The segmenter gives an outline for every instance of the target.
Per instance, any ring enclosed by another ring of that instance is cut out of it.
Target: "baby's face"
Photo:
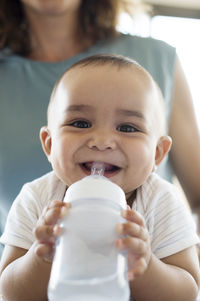
[[[104,175],[114,182],[118,184],[127,194],[141,185],[150,174],[154,168],[158,136],[155,132],[155,119],[153,105],[155,97],[151,83],[148,77],[141,72],[128,67],[117,69],[119,68],[108,66],[97,66],[77,67],[68,72],[58,86],[54,101],[51,106],[48,125],[51,138],[49,155],[49,159],[58,176],[67,186],[89,174],[92,162],[97,161],[104,162],[106,167]]]

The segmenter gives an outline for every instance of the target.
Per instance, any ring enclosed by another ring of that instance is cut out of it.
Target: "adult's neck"
[[[70,12],[68,15],[64,14],[56,15],[51,15],[37,14],[33,11],[29,12],[28,10],[27,15],[29,21],[31,42],[32,44],[32,51],[29,57],[30,58],[35,60],[51,62],[56,62],[64,60],[69,58],[81,52],[87,48],[92,45],[92,42],[86,39],[81,39],[77,35],[77,15]]]

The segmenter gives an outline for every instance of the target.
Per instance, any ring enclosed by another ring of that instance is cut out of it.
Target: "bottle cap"
[[[126,199],[124,191],[116,184],[112,182],[107,178],[103,176],[104,171],[105,167],[103,162],[94,162],[91,168],[91,175],[87,176],[80,180],[74,183],[67,189],[64,201],[73,203],[73,201],[78,200],[89,199],[94,201],[98,199],[113,201],[114,203],[119,205],[122,209],[126,209],[127,207]]]

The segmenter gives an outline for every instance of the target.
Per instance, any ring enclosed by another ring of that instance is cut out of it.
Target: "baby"
[[[198,259],[195,245],[199,242],[191,216],[180,197],[175,187],[153,173],[171,148],[171,139],[165,134],[165,121],[163,100],[159,88],[147,71],[129,58],[111,55],[97,55],[85,59],[73,65],[56,84],[51,97],[48,109],[48,124],[41,129],[40,136],[44,151],[54,171],[25,185],[13,204],[9,214],[5,230],[0,240],[5,246],[1,262],[0,291],[6,301],[34,301],[47,300],[47,289],[56,237],[61,233],[57,222],[70,211],[70,205],[62,202],[67,188],[71,184],[90,174],[91,164],[96,161],[105,163],[105,176],[122,188],[126,195],[128,208],[121,213],[127,222],[117,225],[116,231],[124,236],[116,241],[116,248],[128,251],[128,273],[132,297],[138,301],[194,301],[197,295],[200,280]]]

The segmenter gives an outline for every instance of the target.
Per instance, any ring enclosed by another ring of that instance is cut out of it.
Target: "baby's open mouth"
[[[111,174],[116,172],[120,170],[121,168],[115,165],[107,163],[104,163],[104,169],[105,167],[104,174]],[[82,169],[86,172],[89,173],[91,172],[91,170],[93,162],[92,161],[90,162],[85,162],[80,164]]]

